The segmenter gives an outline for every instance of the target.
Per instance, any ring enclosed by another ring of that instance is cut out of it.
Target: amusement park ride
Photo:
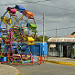
[[[31,66],[35,60],[37,63],[40,59],[40,64],[41,62],[41,56],[37,57],[39,56],[32,56],[32,54],[30,50],[30,47],[28,46],[36,44],[34,42],[34,40],[37,30],[35,29],[37,28],[35,20],[32,12],[28,11],[23,7],[18,5],[14,6],[16,7],[7,7],[7,9],[3,16],[1,16],[1,20],[0,27],[1,30],[1,25],[5,25],[7,26],[6,30],[7,30],[5,38],[1,37],[1,34],[2,34],[0,31],[0,36],[1,38],[0,41],[5,44],[4,45],[3,49],[1,49],[0,54],[0,58],[3,57],[7,57],[7,64],[8,62],[11,66],[12,64],[21,65],[19,64],[25,65],[26,63],[29,64],[30,62]],[[13,50],[13,43],[16,43],[17,45],[17,49],[15,50]],[[30,33],[34,33],[34,36],[32,37],[31,38]],[[29,20],[33,20],[34,23],[30,23]],[[7,48],[7,51],[4,50]]]

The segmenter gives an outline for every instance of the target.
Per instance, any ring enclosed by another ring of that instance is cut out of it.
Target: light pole
[[[44,56],[44,28],[45,18],[45,14],[43,12],[43,58]]]

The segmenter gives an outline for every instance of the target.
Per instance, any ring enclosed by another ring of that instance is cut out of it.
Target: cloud
[[[43,24],[43,13],[45,13],[45,35],[53,37],[57,36],[56,35],[56,30],[54,30],[54,29],[58,28],[56,29],[69,27],[71,26],[75,26],[75,11],[74,13],[75,9],[75,0],[1,0],[1,4],[6,4],[6,3],[10,5],[0,7],[1,12],[0,10],[0,16],[2,16],[4,12],[5,12],[7,7],[9,6],[13,7],[11,6],[15,6],[16,5],[11,5],[8,3],[14,3],[15,1],[15,4],[22,3],[24,4],[18,4],[21,5],[24,7],[25,7],[26,10],[31,11],[34,15],[36,22],[38,33],[36,34],[41,35],[42,35],[43,26],[42,28]],[[66,35],[70,35],[75,29],[74,28],[71,28],[67,29],[57,30],[58,32],[58,36],[61,37],[63,36],[64,38]],[[54,31],[51,31],[52,30]]]

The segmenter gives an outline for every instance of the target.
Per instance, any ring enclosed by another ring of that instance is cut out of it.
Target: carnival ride
[[[35,20],[32,12],[28,11],[23,7],[18,5],[14,6],[16,7],[7,7],[7,11],[5,12],[3,16],[1,16],[1,20],[0,27],[0,29],[2,25],[6,25],[7,26],[6,29],[7,30],[6,35],[5,37],[1,37],[1,42],[5,44],[4,45],[3,49],[2,49],[0,54],[0,58],[4,56],[7,57],[7,62],[10,64],[17,64],[17,65],[28,62],[31,63],[29,62],[34,63],[32,62],[36,60],[37,62],[39,59],[39,57],[35,56],[37,57],[33,57],[29,47],[30,45],[34,45],[35,44],[34,41],[35,36],[37,31],[36,28],[37,28]],[[17,47],[16,50],[13,50],[13,43],[15,43]],[[29,35],[32,33],[34,33],[34,36],[32,37]],[[33,20],[34,23],[30,23],[29,20]],[[7,50],[7,51],[4,50],[8,49]],[[1,31],[0,33],[1,35]]]

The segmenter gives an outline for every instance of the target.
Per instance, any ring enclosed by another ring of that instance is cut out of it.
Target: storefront
[[[75,58],[75,38],[49,38],[48,41],[48,56],[52,56],[63,57]]]

